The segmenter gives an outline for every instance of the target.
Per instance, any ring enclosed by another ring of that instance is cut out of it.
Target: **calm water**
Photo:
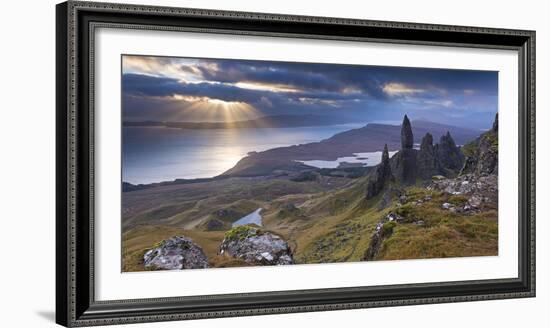
[[[170,181],[178,178],[185,179],[213,177],[220,174],[234,166],[240,159],[252,151],[261,151],[278,147],[314,142],[328,138],[337,133],[362,126],[367,123],[314,127],[288,128],[235,129],[215,130],[195,130],[173,129],[161,127],[123,127],[123,180],[134,184]]]
[[[259,208],[253,212],[241,218],[233,223],[232,226],[233,227],[250,224],[255,224],[259,226],[262,226],[262,218],[261,214],[262,208]]]
[[[319,160],[299,161],[307,165],[312,166],[319,168],[337,168],[341,163],[345,163],[362,164],[362,166],[374,166],[379,164],[382,160],[382,151],[377,151],[373,152],[354,153],[353,156],[340,157],[335,160],[331,161],[327,160]],[[392,157],[398,151],[389,151],[389,156]]]

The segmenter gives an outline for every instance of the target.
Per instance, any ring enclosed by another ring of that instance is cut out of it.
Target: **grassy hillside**
[[[317,180],[297,182],[286,179],[249,179],[241,178],[194,185],[170,186],[162,190],[149,189],[126,193],[125,208],[127,215],[123,238],[123,271],[143,271],[143,254],[161,240],[177,235],[189,237],[202,247],[212,267],[243,266],[244,262],[217,255],[225,231],[230,229],[232,222],[261,207],[264,227],[284,237],[292,249],[296,263],[325,263],[363,260],[378,223],[391,212],[400,216],[404,220],[387,228],[392,232],[383,241],[374,260],[389,260],[494,255],[498,255],[498,225],[496,204],[487,204],[482,211],[467,213],[456,213],[442,208],[443,202],[462,207],[468,198],[461,195],[453,195],[428,189],[419,185],[405,188],[393,186],[403,196],[400,200],[395,192],[389,198],[382,193],[367,202],[364,198],[368,177],[349,179],[320,176]],[[221,225],[211,230],[208,225],[209,220],[221,221]],[[140,202],[148,198],[147,206]]]

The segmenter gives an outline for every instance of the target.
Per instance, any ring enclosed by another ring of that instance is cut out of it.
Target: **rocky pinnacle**
[[[401,143],[402,149],[412,149],[413,147],[413,135],[411,125],[407,115],[405,115],[403,121],[401,131]]]

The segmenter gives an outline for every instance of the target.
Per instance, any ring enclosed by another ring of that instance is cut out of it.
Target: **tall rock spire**
[[[406,114],[403,120],[401,131],[401,145],[402,149],[391,159],[391,167],[393,175],[401,184],[410,185],[416,183],[417,169],[416,160],[417,154],[417,150],[413,149],[413,136],[411,124]]]
[[[407,115],[405,115],[403,121],[401,129],[401,143],[402,149],[412,149],[413,147],[413,135],[411,125]]]

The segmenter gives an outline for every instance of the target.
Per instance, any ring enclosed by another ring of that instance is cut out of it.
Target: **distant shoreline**
[[[329,170],[356,169],[363,167],[372,167],[372,165],[364,166],[357,163],[367,162],[368,158],[362,160],[356,159],[363,153],[372,153],[365,157],[371,157],[373,152],[381,151],[386,143],[388,149],[397,149],[400,145],[400,130],[398,126],[376,123],[370,123],[366,126],[337,133],[330,138],[310,143],[273,148],[259,152],[250,152],[239,160],[233,167],[218,175],[204,178],[180,179],[142,184],[133,184],[123,180],[123,191],[133,191],[158,186],[207,182],[234,177],[248,178],[273,176],[277,172],[297,173],[305,171],[312,171],[325,169]],[[463,144],[467,140],[471,140],[480,134],[475,130],[425,121],[415,121],[414,129],[415,145],[420,142],[420,138],[428,132],[432,133],[436,138],[443,135],[448,131],[452,133],[458,144]],[[329,162],[338,161],[340,158],[345,163],[336,167],[321,167]],[[317,161],[319,165],[315,165]]]
[[[260,117],[255,119],[229,122],[187,122],[165,121],[123,121],[123,127],[160,127],[195,130],[228,129],[272,128],[284,128],[326,126],[350,123],[356,123],[352,120],[344,117],[313,115],[276,115]]]

